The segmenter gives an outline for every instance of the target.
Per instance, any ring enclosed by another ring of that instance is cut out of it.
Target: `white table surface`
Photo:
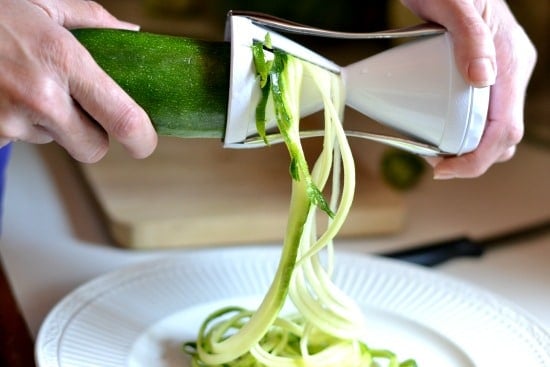
[[[15,295],[32,335],[36,336],[42,320],[58,301],[77,286],[99,275],[132,263],[166,255],[166,251],[137,252],[113,247],[101,222],[98,210],[69,159],[54,145],[40,147],[19,143],[14,148],[8,173],[3,232],[0,244],[0,254]],[[367,253],[394,249],[460,235],[480,238],[550,217],[550,150],[524,144],[519,148],[514,160],[494,166],[486,175],[474,180],[433,181],[429,176],[414,190],[405,195],[408,214],[405,229],[398,234],[385,237],[337,241],[338,248]],[[550,329],[550,234],[538,238],[492,249],[480,258],[468,258],[456,259],[437,267],[433,271],[459,278],[507,298],[539,320],[544,327]]]

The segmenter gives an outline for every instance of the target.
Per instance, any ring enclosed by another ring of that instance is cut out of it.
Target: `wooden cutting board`
[[[114,145],[106,157],[99,163],[80,166],[104,214],[106,223],[116,243],[124,247],[138,249],[150,249],[198,246],[274,242],[282,241],[287,217],[290,197],[290,177],[288,172],[289,158],[284,146],[280,145],[259,149],[241,150],[223,149],[221,141],[162,137],[155,153],[145,160],[133,160],[119,145]],[[391,233],[399,230],[403,225],[405,209],[401,197],[368,172],[358,161],[356,194],[353,207],[340,236],[358,236]],[[306,143],[306,150],[314,149],[311,145],[316,143]]]

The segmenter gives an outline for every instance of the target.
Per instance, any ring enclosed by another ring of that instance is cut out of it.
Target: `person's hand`
[[[110,137],[117,140],[136,158],[146,157],[156,148],[157,135],[147,115],[94,61],[90,55],[72,35],[68,29],[80,27],[99,27],[122,28],[137,30],[137,26],[118,20],[93,1],[75,0],[0,0],[0,137],[0,146],[18,140],[34,143],[44,143],[55,141],[66,149],[77,160],[88,163],[99,161],[107,153]]]
[[[492,86],[489,108],[485,131],[479,146],[475,151],[458,157],[428,160],[434,166],[434,178],[445,179],[457,177],[476,177],[482,175],[494,163],[508,160],[514,155],[516,146],[523,137],[523,117],[526,89],[536,61],[536,50],[526,34],[514,17],[504,0],[441,0],[437,1],[417,0],[402,0],[403,4],[423,19],[439,23],[449,31],[453,41],[456,63],[465,80],[477,87]]]

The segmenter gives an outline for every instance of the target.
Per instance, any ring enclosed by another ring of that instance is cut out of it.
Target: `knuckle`
[[[101,160],[107,153],[109,147],[107,139],[101,139],[85,149],[83,149],[79,146],[76,150],[67,149],[70,155],[78,161],[83,163],[90,164],[95,163]]]
[[[31,87],[32,89],[31,93],[27,94],[25,103],[27,108],[28,108],[32,118],[40,120],[44,119],[49,120],[52,113],[52,106],[57,106],[58,94],[57,96],[58,90],[56,83],[51,79],[46,77],[41,77],[34,81]]]
[[[525,41],[520,44],[525,44],[525,48],[523,51],[524,56],[527,61],[528,62],[534,66],[536,63],[538,58],[538,54],[537,50],[535,46],[525,33],[523,33],[523,37],[525,37]]]
[[[524,132],[523,124],[513,124],[507,128],[504,138],[504,142],[507,148],[511,146],[515,146],[516,145],[522,140]]]
[[[107,12],[105,8],[100,4],[95,1],[86,1],[85,3],[91,16],[97,19],[105,16]]]
[[[106,154],[108,149],[107,145],[102,145],[100,146],[99,146],[94,149],[87,152],[79,159],[82,163],[86,163],[90,164],[95,163],[101,160]]]
[[[486,173],[489,168],[493,163],[491,159],[488,160],[487,157],[480,156],[474,152],[465,156],[464,157],[464,163],[465,171],[463,177],[468,178],[474,178],[479,177]]]
[[[478,165],[473,167],[469,175],[470,178],[476,178],[481,176],[486,173],[489,167],[489,165]]]
[[[482,176],[488,169],[491,164],[492,163],[486,162],[481,160],[477,157],[473,159],[466,165],[467,169],[465,169],[464,177],[467,178],[474,178]]]
[[[51,110],[54,104],[50,104],[55,96],[54,87],[51,80],[42,73],[34,72],[30,71],[25,80],[21,80],[18,84],[13,83],[5,84],[0,86],[1,88],[5,88],[8,94],[4,101],[0,101],[5,103],[0,103],[0,117],[4,120],[10,117],[19,116],[25,116],[29,115],[35,118],[39,118]]]
[[[128,104],[125,104],[119,108],[119,112],[115,115],[110,125],[109,131],[116,137],[120,139],[132,138],[133,137],[140,133],[140,127],[142,126],[143,116],[142,112],[138,109]]]
[[[53,20],[57,22],[60,22],[62,18],[60,13],[58,9],[59,8],[55,6],[55,2],[50,1],[46,1],[30,0],[30,4],[31,3],[39,9],[40,9],[49,17]]]
[[[508,161],[509,160],[515,155],[516,147],[517,146],[513,146],[509,148],[502,154],[501,155],[498,160],[500,162]]]
[[[482,22],[480,22],[478,18],[473,16],[465,17],[462,21],[464,29],[472,39],[483,39],[486,37],[490,37],[489,31],[486,25]]]
[[[38,90],[36,80],[30,84],[11,91],[10,99],[5,103],[0,103],[0,136],[11,139],[24,139],[28,136],[30,131],[44,119],[44,115],[47,110],[46,105],[41,103],[41,99],[38,95],[37,90]]]
[[[519,24],[516,24],[514,28],[511,31],[511,35],[506,44],[507,49],[506,50],[512,57],[516,64],[521,64],[525,65],[527,71],[531,72],[537,62],[538,56],[537,48],[535,46],[529,36]]]
[[[70,70],[71,66],[74,62],[74,53],[73,53],[66,37],[58,32],[46,31],[41,35],[40,44],[39,55],[41,59],[46,61],[46,63],[51,69],[56,71],[60,75],[66,75]]]
[[[20,139],[22,136],[23,132],[20,126],[17,124],[12,123],[8,121],[3,121],[0,125],[0,137],[5,138],[9,140],[13,140]]]

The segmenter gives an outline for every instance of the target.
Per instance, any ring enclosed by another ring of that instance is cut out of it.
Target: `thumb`
[[[476,87],[484,87],[494,84],[496,77],[496,65],[495,48],[491,31],[481,14],[485,14],[485,9],[477,9],[472,1],[449,0],[439,1],[401,0],[405,6],[422,18],[439,24],[445,27],[450,33],[454,47],[455,59],[458,69],[466,81]]]
[[[133,30],[139,30],[139,26],[135,24],[119,20],[111,14],[101,5],[95,1],[79,0],[63,0],[58,2],[55,10],[59,17],[58,22],[66,28],[81,28],[86,27],[109,28],[115,28]]]

